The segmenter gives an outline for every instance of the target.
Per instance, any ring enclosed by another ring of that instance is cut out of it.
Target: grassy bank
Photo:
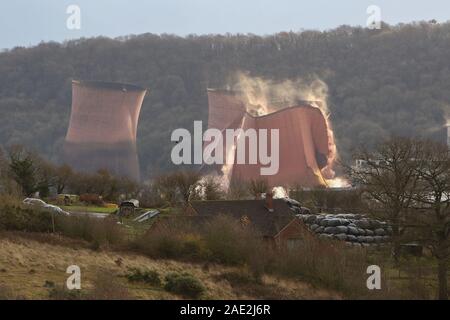
[[[274,298],[297,299],[340,299],[339,293],[312,287],[303,281],[286,279],[272,276],[265,276],[262,283],[248,285],[246,290],[230,275],[246,273],[242,268],[212,264],[208,265],[170,260],[152,259],[136,253],[106,250],[96,251],[89,249],[89,243],[72,240],[52,235],[29,234],[25,235],[14,232],[0,232],[0,296],[8,294],[10,298],[42,299],[55,298],[74,298],[61,290],[68,276],[65,271],[69,265],[77,264],[81,269],[82,283],[81,297],[86,298],[173,299],[185,298],[183,296],[164,289],[166,275],[187,273],[199,281],[206,288],[199,299],[255,299]],[[135,269],[142,270],[152,270],[158,274],[162,282],[160,286],[144,281],[129,281],[128,277]],[[107,289],[103,284],[106,280],[110,284]]]

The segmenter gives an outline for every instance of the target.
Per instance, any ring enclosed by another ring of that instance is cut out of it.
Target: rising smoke
[[[321,109],[325,116],[328,114],[327,98],[328,98],[328,87],[325,82],[316,77],[309,81],[302,79],[277,81],[266,79],[259,77],[252,77],[245,73],[240,71],[235,74],[234,78],[235,84],[232,90],[240,92],[242,98],[247,107],[247,111],[254,116],[258,116],[265,115],[284,108],[297,105],[302,101],[307,101],[311,104]]]

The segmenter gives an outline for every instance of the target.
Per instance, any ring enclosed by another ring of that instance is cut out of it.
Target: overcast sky
[[[366,11],[369,5],[377,5],[381,10],[382,20],[391,24],[414,21],[435,19],[440,22],[450,21],[450,0],[444,0],[308,0],[192,0],[69,0],[0,0],[0,48],[11,48],[15,46],[28,46],[37,44],[42,41],[62,41],[69,39],[102,35],[112,37],[150,32],[155,33],[172,33],[177,35],[220,33],[240,33],[269,34],[282,31],[298,31],[302,29],[329,29],[343,24],[352,25],[365,25],[368,17]],[[81,30],[69,30],[66,23],[69,16],[66,12],[68,5],[78,5],[81,11]]]

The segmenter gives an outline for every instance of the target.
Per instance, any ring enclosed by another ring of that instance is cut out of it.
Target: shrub
[[[257,233],[249,227],[244,227],[237,221],[225,216],[220,216],[205,224],[202,229],[202,234],[207,248],[211,253],[211,259],[216,262],[234,265],[239,264],[248,264],[253,255],[262,249],[262,244]]]
[[[198,225],[191,224],[189,219],[172,220],[162,221],[157,228],[152,228],[143,236],[135,241],[134,246],[139,251],[154,258],[177,259],[183,259],[191,261],[210,261],[233,265],[240,264],[251,264],[257,254],[262,250],[263,246],[262,242],[258,238],[258,234],[248,227],[243,227],[239,222],[224,216],[219,216],[208,222],[197,224]]]
[[[160,232],[152,233],[149,232],[142,238],[138,240],[135,244],[138,250],[143,253],[151,257],[156,258],[162,258],[167,259],[181,257],[180,255],[182,246],[179,236],[177,234],[161,233]]]
[[[41,232],[52,232],[52,217],[51,213],[46,211],[28,207],[24,207],[18,203],[7,202],[0,205],[0,229],[11,231]]]
[[[195,299],[200,297],[206,290],[202,283],[195,277],[187,273],[170,273],[165,277],[166,283],[164,288],[168,291],[182,296],[187,298],[191,298]]]
[[[182,245],[181,254],[189,260],[198,261],[210,260],[211,253],[208,249],[205,242],[202,238],[200,234],[188,233],[181,236],[181,240]]]
[[[344,244],[321,241],[312,238],[310,239],[305,239],[303,246],[296,250],[280,252],[278,257],[272,267],[272,272],[280,275],[305,279],[310,282],[346,293],[350,293],[361,292],[361,290],[367,290],[366,285],[366,268],[368,266],[364,250],[347,248]]]
[[[118,281],[109,271],[105,271],[103,272],[98,272],[95,277],[93,281],[93,289],[87,294],[87,299],[92,300],[126,300],[133,299],[126,287],[120,283]]]
[[[114,219],[109,218],[101,219],[84,216],[62,216],[57,218],[57,231],[66,236],[73,238],[82,239],[88,241],[96,247],[99,247],[105,245],[118,245],[124,242],[125,238],[124,230],[118,225]]]
[[[143,271],[139,269],[135,268],[134,268],[130,270],[130,271],[126,276],[129,282],[143,282],[149,284],[153,286],[159,286],[161,285],[161,281],[160,276],[158,272],[153,270],[145,270]]]
[[[162,223],[160,228],[152,228],[145,234],[133,243],[134,247],[139,251],[153,258],[175,259],[181,259],[189,257],[192,254],[191,249],[195,250],[196,244],[195,236],[188,236],[190,235],[196,234],[190,230],[191,226],[175,221],[170,220],[166,223]]]
[[[52,300],[82,300],[83,298],[83,293],[79,290],[69,290],[64,286],[60,287],[52,287],[49,291],[49,298]]]

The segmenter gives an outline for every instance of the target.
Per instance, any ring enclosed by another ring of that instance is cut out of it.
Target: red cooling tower
[[[259,129],[279,129],[279,170],[277,174],[273,175],[262,176],[260,172],[261,164],[239,164],[235,163],[232,167],[230,181],[237,180],[246,181],[266,178],[270,186],[292,186],[312,187],[326,185],[325,178],[332,178],[328,176],[334,160],[334,140],[325,117],[320,109],[312,106],[305,102],[262,116],[253,116],[246,111],[245,105],[237,94],[232,92],[215,90],[208,90],[209,108],[209,128],[216,128],[221,130],[241,128],[245,130],[250,128]],[[248,158],[248,141],[246,141],[246,154]],[[269,143],[268,150],[271,150],[270,139],[268,139]]]
[[[136,147],[136,140],[137,126],[141,107],[146,93],[145,89],[134,85],[92,81],[72,81],[72,109],[69,126],[65,140],[64,153],[65,162],[70,165],[76,170],[86,172],[94,172],[100,169],[107,169],[114,175],[127,177],[139,181],[139,164]]]

